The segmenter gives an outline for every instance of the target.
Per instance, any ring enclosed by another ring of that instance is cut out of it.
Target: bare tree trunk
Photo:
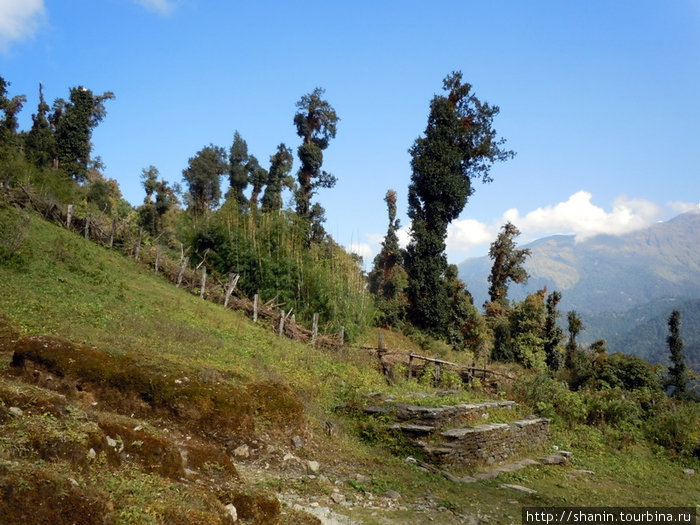
[[[73,204],[69,204],[68,206],[67,204],[67,214],[66,227],[69,231],[70,230],[70,226],[71,224],[74,206]]]
[[[207,275],[206,266],[203,266],[202,269],[201,287],[200,294],[200,298],[204,298],[206,289],[206,281]]]

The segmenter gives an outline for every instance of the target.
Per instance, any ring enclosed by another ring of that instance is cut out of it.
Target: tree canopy
[[[406,267],[409,278],[410,315],[412,322],[437,334],[446,334],[448,294],[444,284],[447,267],[445,252],[445,240],[449,223],[459,216],[473,192],[473,180],[490,181],[489,171],[493,163],[514,157],[514,152],[503,149],[504,139],[499,139],[493,125],[493,119],[499,112],[499,108],[479,100],[472,92],[472,85],[462,82],[462,72],[454,72],[443,79],[444,94],[434,96],[430,104],[430,112],[424,136],[417,139],[410,150],[412,172],[408,198],[408,214],[412,221],[412,239],[406,252]]]

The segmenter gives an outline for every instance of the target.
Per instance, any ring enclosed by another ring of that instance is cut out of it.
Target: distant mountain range
[[[700,212],[688,212],[669,221],[655,224],[649,228],[622,235],[600,235],[578,242],[573,235],[559,235],[543,238],[524,246],[533,252],[524,265],[531,277],[526,285],[510,285],[509,298],[521,301],[527,294],[546,287],[549,291],[558,290],[563,294],[560,308],[564,311],[575,310],[583,314],[594,314],[606,312],[622,312],[659,298],[700,298]],[[492,262],[488,256],[468,259],[459,265],[459,274],[479,307],[488,299],[488,277]]]
[[[638,355],[654,363],[668,364],[668,351],[666,343],[668,317],[673,309],[681,311],[681,333],[689,365],[700,371],[700,212],[689,212],[645,229],[618,236],[601,235],[578,242],[573,235],[560,235],[543,238],[524,246],[533,252],[524,265],[531,277],[526,285],[510,285],[509,299],[522,300],[527,294],[546,287],[548,291],[558,290],[563,294],[559,307],[565,320],[565,312],[575,310],[581,313],[585,328],[579,340],[585,344],[601,338],[607,340],[609,352],[621,352]],[[459,267],[459,274],[479,307],[488,299],[488,278],[492,261],[486,256],[465,260]]]

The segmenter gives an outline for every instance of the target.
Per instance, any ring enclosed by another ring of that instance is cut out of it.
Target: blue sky
[[[448,257],[453,263],[486,253],[500,226],[509,219],[521,229],[523,242],[554,233],[575,233],[580,236],[629,231],[698,207],[700,195],[700,0],[538,1],[328,1],[69,0],[0,0],[0,75],[12,83],[9,94],[26,94],[28,99],[21,116],[21,126],[27,130],[38,101],[38,84],[42,81],[48,101],[67,96],[70,86],[82,85],[100,93],[113,90],[117,98],[107,104],[108,115],[93,134],[94,151],[106,164],[105,176],[116,179],[131,204],[142,203],[141,170],[154,164],[170,182],[180,182],[188,159],[209,142],[228,148],[237,129],[264,166],[280,141],[295,149],[299,143],[293,124],[296,100],[320,85],[340,117],[337,136],[325,153],[324,168],[338,177],[337,187],[320,191],[316,198],[327,210],[327,232],[371,260],[386,230],[387,220],[383,198],[387,189],[397,190],[402,225],[409,226],[405,213],[410,170],[408,149],[425,128],[429,102],[449,72],[459,69],[481,99],[501,107],[494,126],[518,157],[492,168],[492,184],[479,185],[448,234]]]

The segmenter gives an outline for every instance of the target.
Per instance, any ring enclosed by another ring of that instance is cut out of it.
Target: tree
[[[266,188],[261,203],[263,211],[271,211],[280,210],[283,205],[281,193],[284,186],[291,189],[294,187],[294,181],[290,174],[292,169],[293,161],[292,150],[283,143],[280,143],[275,154],[270,157],[270,166]]]
[[[576,341],[576,337],[584,328],[584,326],[580,316],[575,310],[572,310],[567,313],[567,329],[569,333],[569,339],[566,346],[566,368],[572,368],[573,366],[574,359],[578,350],[578,345]]]
[[[557,319],[560,315],[557,306],[561,299],[561,293],[557,291],[553,291],[547,296],[546,305],[546,311],[544,335],[544,347],[546,358],[546,364],[552,371],[556,371],[560,368],[562,363],[561,354],[559,350],[559,345],[564,337],[562,329],[557,324]]]
[[[297,151],[301,165],[297,174],[298,188],[295,193],[296,213],[309,224],[310,237],[317,237],[322,228],[321,224],[325,219],[324,209],[318,205],[313,206],[310,201],[318,188],[332,188],[337,181],[336,177],[321,169],[323,161],[323,151],[328,147],[330,140],[336,136],[336,126],[339,119],[334,109],[322,97],[325,91],[321,88],[316,88],[312,93],[304,95],[296,104],[297,112],[294,117],[294,123],[297,129],[298,136],[302,138],[302,142]],[[315,229],[317,235],[312,235]]]
[[[687,394],[686,382],[687,384],[687,367],[685,361],[685,356],[683,350],[683,343],[680,334],[680,312],[677,310],[673,310],[668,320],[669,334],[667,338],[670,354],[670,358],[672,365],[669,369],[669,384],[673,389],[673,396],[677,398],[685,398]]]
[[[246,167],[248,172],[249,180],[252,186],[252,190],[249,204],[250,202],[251,211],[257,209],[257,204],[260,193],[267,182],[269,175],[267,170],[261,167],[257,159],[254,155],[251,155],[247,166]]]
[[[237,131],[234,134],[234,139],[231,147],[229,151],[229,182],[230,188],[227,197],[232,198],[239,204],[239,209],[247,204],[247,200],[243,192],[247,186],[249,181],[248,174],[248,168],[249,156],[246,142]]]
[[[209,210],[218,205],[221,196],[220,183],[220,177],[230,169],[226,159],[226,153],[224,149],[210,144],[202,149],[193,157],[188,160],[188,166],[183,172],[183,178],[188,183],[190,204],[194,214],[202,214],[205,210]]]
[[[7,97],[8,93],[7,88],[11,85],[4,78],[0,76],[0,110],[4,114],[2,120],[0,120],[0,145],[5,146],[9,145],[16,146],[18,124],[17,115],[26,101],[26,95],[18,95],[11,98]]]
[[[27,135],[25,146],[26,156],[39,167],[49,167],[56,156],[56,143],[52,128],[48,118],[50,109],[43,96],[43,86],[39,83],[39,102],[36,114],[32,114],[32,126]]]
[[[491,301],[497,301],[504,305],[508,304],[507,294],[509,281],[516,283],[525,283],[529,276],[523,266],[524,261],[531,253],[529,249],[517,250],[514,239],[520,235],[520,231],[511,223],[507,222],[503,227],[497,238],[491,245],[489,255],[493,262],[491,273],[488,279],[490,284],[489,295]]]
[[[91,141],[92,131],[106,116],[104,102],[114,98],[114,94],[110,92],[95,96],[90,90],[80,86],[70,89],[70,102],[59,100],[54,106],[55,110],[53,119],[55,124],[56,152],[60,167],[69,175],[81,182],[87,179],[88,170],[92,145]]]
[[[454,72],[443,80],[444,95],[437,95],[432,99],[425,135],[416,140],[410,150],[412,172],[408,200],[408,214],[412,221],[412,239],[406,252],[406,264],[409,280],[410,317],[413,323],[438,335],[446,335],[448,297],[444,282],[447,266],[445,251],[445,240],[449,223],[460,215],[468,199],[473,193],[472,181],[480,179],[484,182],[490,182],[489,171],[493,163],[513,157],[513,152],[502,149],[504,139],[497,139],[492,124],[493,118],[499,113],[499,108],[480,101],[471,91],[471,85],[462,82],[462,73]]]
[[[406,304],[405,289],[407,282],[407,276],[402,264],[403,255],[399,245],[397,232],[400,227],[400,221],[396,218],[397,208],[396,204],[397,200],[396,191],[389,189],[385,196],[389,220],[389,226],[379,254],[375,257],[372,269],[368,277],[368,286],[371,293],[375,296],[380,316],[379,322],[384,326],[395,326],[404,319]]]

